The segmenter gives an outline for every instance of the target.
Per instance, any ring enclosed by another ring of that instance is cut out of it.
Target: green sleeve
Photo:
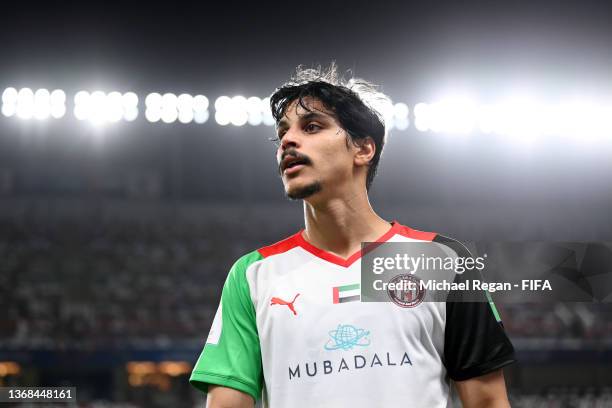
[[[263,378],[260,343],[256,323],[255,309],[251,299],[249,287],[246,277],[247,268],[252,264],[262,258],[258,251],[254,251],[242,257],[234,264],[229,273],[223,288],[220,305],[214,320],[209,336],[190,377],[190,383],[201,391],[206,392],[209,384],[219,385],[236,389],[249,394],[256,400],[260,397],[262,388]]]

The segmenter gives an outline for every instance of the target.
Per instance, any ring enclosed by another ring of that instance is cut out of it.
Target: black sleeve
[[[446,303],[446,320],[443,358],[449,377],[456,381],[460,381],[483,375],[515,362],[514,349],[506,334],[494,304],[488,293],[480,292],[480,301],[473,301],[467,302],[449,298]],[[460,257],[471,257],[470,253],[464,245],[453,239],[439,235],[432,240],[450,247]],[[455,282],[467,279],[481,279],[479,272],[475,271],[456,275]]]

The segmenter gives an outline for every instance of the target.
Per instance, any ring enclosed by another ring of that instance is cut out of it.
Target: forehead
[[[278,127],[287,126],[294,122],[298,121],[303,118],[316,118],[325,120],[336,121],[336,116],[334,112],[327,108],[325,106],[320,100],[312,97],[304,97],[301,101],[297,99],[288,104],[283,116],[279,121],[277,125]]]

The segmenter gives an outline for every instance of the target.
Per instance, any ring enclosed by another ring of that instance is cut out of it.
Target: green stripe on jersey
[[[493,313],[498,323],[501,322],[501,318],[497,309],[489,292],[487,290],[486,294],[488,302]]]
[[[206,392],[209,384],[220,385],[236,389],[249,394],[256,400],[260,397],[263,383],[263,375],[259,337],[256,324],[255,309],[251,299],[249,286],[246,277],[246,272],[250,265],[264,258],[259,252],[254,251],[240,258],[232,267],[225,282],[222,293],[220,306],[217,313],[221,314],[219,321],[215,324],[190,377],[190,383],[201,391]]]

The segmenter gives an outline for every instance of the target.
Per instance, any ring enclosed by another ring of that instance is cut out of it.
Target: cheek
[[[351,173],[353,166],[353,160],[351,155],[344,144],[326,148],[322,153],[321,158],[323,158],[322,163],[328,170],[336,174],[341,173]]]

